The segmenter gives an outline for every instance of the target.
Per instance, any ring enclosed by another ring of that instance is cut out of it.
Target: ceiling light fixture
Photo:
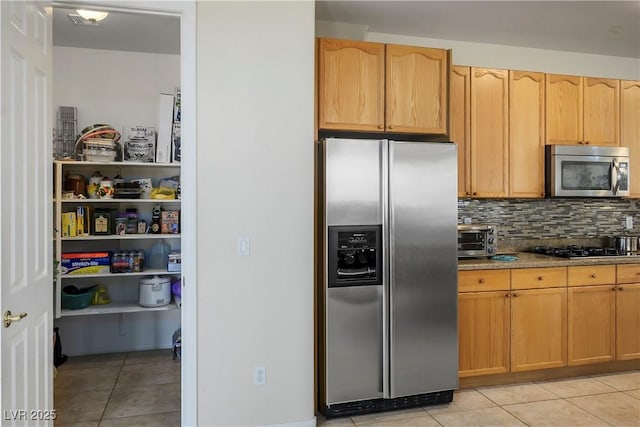
[[[97,22],[101,21],[107,17],[108,16],[108,12],[103,12],[88,10],[76,10],[76,11],[80,16],[86,20],[93,22]]]

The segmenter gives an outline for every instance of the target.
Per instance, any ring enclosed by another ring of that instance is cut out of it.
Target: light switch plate
[[[237,255],[240,256],[250,256],[251,252],[251,242],[249,237],[247,236],[239,236],[237,239]]]

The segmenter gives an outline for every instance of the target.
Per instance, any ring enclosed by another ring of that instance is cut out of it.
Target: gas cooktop
[[[609,247],[594,247],[572,246],[559,247],[536,246],[533,251],[535,253],[551,256],[572,259],[578,258],[613,257],[619,257],[640,256],[638,253],[630,253],[622,252],[615,248]]]

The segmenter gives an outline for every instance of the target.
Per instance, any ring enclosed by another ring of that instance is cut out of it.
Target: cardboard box
[[[90,235],[90,223],[91,225],[90,216],[90,206],[78,206],[76,209],[76,232],[77,236],[86,236]]]
[[[167,271],[170,272],[180,272],[181,270],[181,253],[179,252],[171,252],[168,254],[168,258]]]
[[[76,252],[72,253],[63,253],[61,257],[61,266],[60,271],[62,275],[102,274],[110,273],[110,256],[109,252]]]
[[[95,209],[95,213],[93,216],[93,225],[92,227],[94,235],[111,235],[113,227],[112,224],[112,212],[108,209],[101,209]]]
[[[61,220],[62,224],[62,229],[61,231],[62,237],[76,237],[77,229],[76,212],[63,212]]]
[[[173,118],[174,96],[167,94],[160,94],[160,97],[158,113],[158,126],[156,148],[155,159],[156,163],[171,163],[171,157]]]
[[[174,123],[173,127],[172,146],[172,162],[176,163],[180,163],[181,159],[181,123]]]
[[[177,234],[180,232],[179,223],[179,215],[180,211],[162,211],[161,216],[161,234]]]

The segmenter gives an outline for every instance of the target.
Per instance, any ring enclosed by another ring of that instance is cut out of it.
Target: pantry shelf
[[[73,199],[61,199],[60,202],[64,204],[91,204],[112,203],[110,204],[119,203],[136,203],[134,204],[143,203],[163,204],[168,203],[179,203],[182,201],[179,199],[127,199],[119,198],[107,199],[75,198]]]
[[[139,162],[104,162],[86,161],[64,160],[57,160],[54,162],[63,165],[83,166],[102,167],[106,166],[121,167],[127,167],[125,168],[133,167],[140,168],[138,167],[157,168],[174,168],[178,169],[181,167],[180,163],[161,163]]]
[[[94,278],[102,278],[125,277],[135,276],[166,275],[180,275],[182,272],[170,272],[166,270],[154,269],[150,270],[146,270],[142,272],[120,273],[112,273],[90,274],[63,274],[59,276],[63,280],[73,279]]]
[[[66,241],[77,241],[112,240],[138,240],[171,239],[180,239],[182,235],[178,234],[144,234],[140,234],[110,235],[93,235],[77,237],[61,237],[61,240]]]
[[[61,309],[61,317],[110,314],[131,313],[161,311],[179,310],[179,307],[172,301],[169,305],[158,307],[143,307],[134,303],[113,302],[105,305],[90,305],[86,308],[75,310]]]
[[[118,197],[101,199],[88,197],[87,185],[73,186],[77,182],[88,182],[93,175],[109,179],[117,177],[127,184],[143,180],[146,184],[145,191],[161,188],[163,182],[168,180],[179,186],[180,163],[110,162],[95,162],[64,160],[56,160],[54,164],[54,192],[53,196],[54,224],[54,262],[59,272],[56,276],[54,284],[56,294],[61,296],[63,287],[70,285],[85,287],[99,282],[117,303],[112,303],[107,306],[92,306],[79,310],[63,309],[61,297],[55,298],[54,317],[94,314],[166,311],[168,307],[156,308],[140,307],[139,283],[151,276],[179,279],[181,271],[167,271],[170,263],[172,270],[179,269],[179,257],[181,242],[179,213],[181,204],[180,198],[164,199],[150,199],[148,193],[139,194],[145,198]],[[167,247],[165,260],[152,262],[152,249],[161,242]],[[140,269],[135,260],[122,258],[135,254],[145,253],[143,271],[134,271]],[[73,268],[70,264],[71,254],[85,254]],[[91,274],[69,274],[81,265],[89,272],[96,271]],[[76,196],[67,199],[70,190],[85,197]],[[93,260],[94,254],[105,254]],[[155,233],[146,232],[135,233],[139,231],[159,231]],[[119,274],[110,271],[127,271]],[[170,261],[168,254],[175,255]],[[123,228],[130,232],[122,234]]]

